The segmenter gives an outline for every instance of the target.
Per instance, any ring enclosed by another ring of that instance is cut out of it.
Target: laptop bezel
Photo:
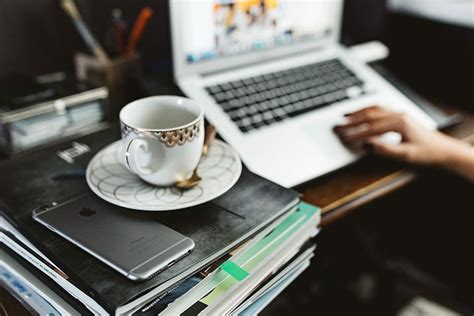
[[[185,9],[184,5],[186,1],[194,1],[192,0],[170,0],[170,14],[171,30],[173,54],[173,72],[176,80],[185,76],[210,73],[222,71],[239,67],[253,63],[257,63],[295,54],[319,49],[339,42],[343,8],[343,0],[333,0],[335,8],[332,29],[334,30],[330,35],[325,38],[276,48],[272,48],[241,54],[234,56],[218,57],[212,60],[206,61],[202,61],[191,64],[186,62],[186,54],[183,49],[181,40],[182,36],[182,25],[180,15],[180,9]]]

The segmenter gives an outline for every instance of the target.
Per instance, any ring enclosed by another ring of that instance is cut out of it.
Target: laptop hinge
[[[324,47],[320,47],[314,48],[315,47],[308,49],[289,55],[280,56],[276,56],[272,58],[268,58],[262,61],[258,61],[249,63],[247,63],[243,66],[244,65],[238,65],[233,67],[229,67],[225,69],[217,70],[201,73],[201,77],[204,78],[220,74],[234,70],[245,68],[267,63],[270,62],[283,58],[291,56],[292,57],[309,53],[310,52],[315,52],[324,49]]]

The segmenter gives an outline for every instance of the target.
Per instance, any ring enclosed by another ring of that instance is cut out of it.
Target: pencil
[[[86,43],[97,58],[103,63],[108,63],[109,59],[106,53],[98,41],[94,37],[88,28],[80,14],[78,10],[76,5],[73,0],[61,0],[61,5],[65,11],[71,18],[77,29]]]
[[[153,10],[149,7],[146,7],[141,10],[139,15],[133,27],[129,37],[128,44],[126,52],[128,55],[134,52],[136,48],[136,45],[139,40],[143,34],[144,29],[149,20],[153,14]]]

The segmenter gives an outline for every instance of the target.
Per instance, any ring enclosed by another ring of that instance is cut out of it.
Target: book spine
[[[33,255],[26,249],[18,244],[14,241],[8,236],[2,232],[0,232],[0,241],[8,247],[17,254],[23,258],[34,266],[49,277],[61,287],[82,303],[96,315],[109,315],[109,312],[107,311],[88,295],[71,283],[58,273],[45,264],[40,260]]]

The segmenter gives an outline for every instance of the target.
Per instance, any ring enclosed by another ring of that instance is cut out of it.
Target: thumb
[[[379,140],[372,140],[368,142],[368,147],[370,147],[372,152],[375,154],[392,158],[405,161],[408,160],[409,145],[405,143],[395,144],[388,144],[383,142]]]

